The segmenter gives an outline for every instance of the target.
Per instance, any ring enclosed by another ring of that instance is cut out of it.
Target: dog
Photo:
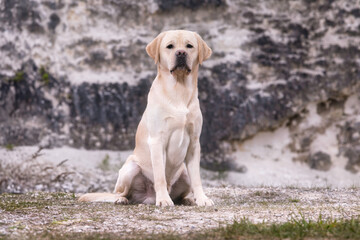
[[[203,121],[199,103],[197,86],[199,65],[211,56],[212,51],[199,34],[190,31],[180,30],[172,30],[161,33],[152,41],[146,47],[147,54],[154,60],[157,67],[157,75],[149,91],[146,108],[138,126],[136,134],[136,144],[133,154],[129,156],[119,171],[114,193],[88,193],[80,197],[78,201],[95,202],[113,202],[119,204],[155,204],[159,206],[171,206],[175,204],[183,204],[190,202],[199,206],[211,206],[215,203],[204,194],[200,176],[200,144],[199,140]]]

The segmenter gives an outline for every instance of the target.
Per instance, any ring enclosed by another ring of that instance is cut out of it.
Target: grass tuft
[[[5,149],[9,151],[15,150],[14,149],[14,145],[9,143],[5,145]]]
[[[317,221],[307,220],[303,216],[299,219],[292,218],[289,222],[281,223],[274,223],[270,224],[266,223],[259,223],[255,224],[246,219],[242,219],[239,221],[235,221],[233,224],[226,227],[217,229],[212,232],[203,234],[196,239],[237,239],[240,237],[253,238],[257,238],[261,239],[266,238],[293,239],[316,238],[347,239],[360,239],[360,219],[340,220],[324,219],[320,216]]]
[[[41,81],[45,84],[43,85],[48,85],[50,82],[49,74],[46,70],[44,66],[41,66],[40,70],[39,70],[41,77]]]
[[[12,161],[12,159],[4,159],[0,160],[0,193],[8,192],[9,193],[22,193],[36,190],[57,191],[64,191],[64,185],[68,184],[71,178],[71,177],[76,174],[63,164],[65,160],[60,163],[61,164],[55,165],[50,163],[44,164],[37,160],[42,154],[42,148],[39,148],[32,156],[23,155],[24,161]],[[9,144],[4,147],[8,150],[12,150],[15,146]]]
[[[15,82],[19,82],[23,80],[24,80],[25,73],[21,71],[17,71],[15,75],[11,80]]]
[[[101,162],[98,167],[99,168],[104,171],[109,171],[110,169],[110,158],[108,154],[107,153]]]
[[[12,211],[26,209],[30,208],[41,209],[48,205],[47,204],[43,202],[35,201],[25,201],[12,200],[8,201],[4,201],[0,202],[0,209],[7,211]]]

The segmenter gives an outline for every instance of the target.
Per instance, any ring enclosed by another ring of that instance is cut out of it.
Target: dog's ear
[[[160,44],[165,34],[164,32],[162,33],[161,33],[152,41],[147,45],[146,50],[147,54],[153,59],[154,59],[156,65],[159,62],[160,58]]]
[[[209,47],[201,37],[199,34],[195,33],[197,39],[198,45],[198,54],[199,64],[203,64],[201,63],[206,60],[211,56],[212,52],[211,48]]]

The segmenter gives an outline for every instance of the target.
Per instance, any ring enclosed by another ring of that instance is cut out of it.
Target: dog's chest
[[[194,124],[193,115],[187,108],[179,108],[176,112],[171,115],[167,120],[168,139],[167,143],[168,147],[168,152],[171,155],[176,155],[180,158],[184,158],[189,144],[191,135],[193,131]],[[184,159],[179,159],[180,162]]]
[[[166,120],[167,128],[167,129],[170,134],[174,131],[181,131],[188,132],[190,127],[193,125],[193,115],[191,111],[188,108],[184,107],[179,107],[169,115]]]

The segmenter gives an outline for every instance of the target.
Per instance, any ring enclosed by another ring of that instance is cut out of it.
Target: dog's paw
[[[168,196],[169,197],[158,199],[156,199],[156,206],[164,207],[169,206],[174,206],[174,204],[170,197]]]
[[[123,205],[127,205],[128,203],[128,199],[124,197],[118,197],[120,198],[116,199],[114,203],[116,204]]]
[[[213,206],[214,204],[214,202],[206,196],[204,194],[204,196],[196,198],[195,201],[196,205],[199,206]]]

